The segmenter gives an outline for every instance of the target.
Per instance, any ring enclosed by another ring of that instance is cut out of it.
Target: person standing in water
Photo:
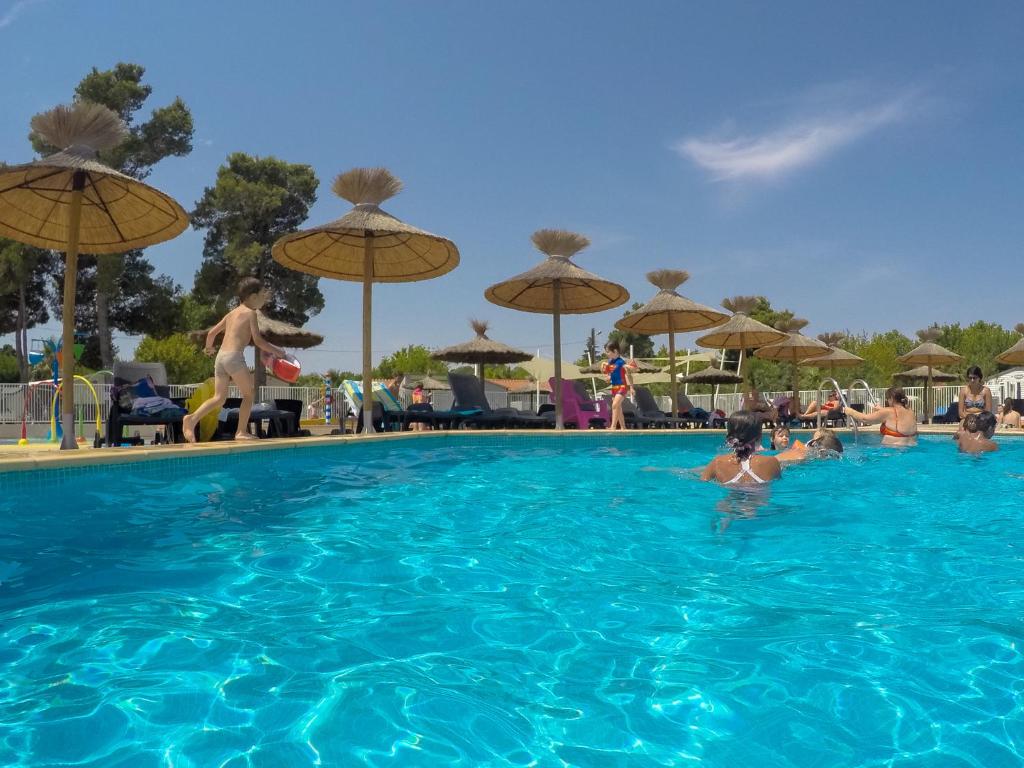
[[[886,405],[868,414],[863,414],[852,408],[845,409],[844,414],[858,422],[869,424],[879,424],[883,446],[900,447],[917,446],[917,417],[909,407],[909,400],[901,387],[891,387],[886,392],[885,401]]]
[[[257,319],[257,312],[267,301],[268,293],[258,278],[248,277],[240,282],[238,288],[239,305],[222,318],[207,334],[205,352],[209,356],[216,354],[214,371],[215,381],[215,393],[194,412],[185,416],[183,420],[183,430],[186,441],[192,443],[196,442],[195,427],[206,414],[221,407],[227,398],[229,385],[233,382],[242,396],[235,440],[250,440],[255,438],[246,431],[254,399],[254,382],[244,358],[244,349],[251,344],[278,357],[284,357],[285,351],[265,340],[260,334]],[[214,347],[216,337],[223,333],[223,338],[219,352]]]
[[[723,485],[736,486],[751,486],[764,484],[781,476],[781,465],[775,457],[757,453],[762,434],[762,414],[749,411],[738,411],[729,416],[727,430],[727,444],[733,449],[733,453],[716,457],[707,465],[700,478],[705,481],[717,481]]]

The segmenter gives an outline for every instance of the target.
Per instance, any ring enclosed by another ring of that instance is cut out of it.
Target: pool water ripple
[[[795,467],[767,494],[734,493],[697,481],[695,471],[719,446],[714,438],[681,437],[598,446],[578,442],[499,444],[483,439],[437,447],[413,443],[305,450],[278,460],[174,480],[101,472],[75,485],[4,493],[0,512],[0,764],[14,766],[289,766],[340,765],[671,766],[698,760],[709,766],[1017,766],[1024,741],[1020,603],[1024,591],[1023,444],[1005,442],[1002,453],[977,459],[956,456],[947,440],[929,439],[916,451],[886,451],[871,443],[851,446],[844,459]]]

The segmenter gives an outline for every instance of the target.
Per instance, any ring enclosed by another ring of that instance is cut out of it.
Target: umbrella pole
[[[668,313],[669,317],[668,321],[669,325],[668,340],[669,363],[671,379],[671,412],[672,418],[678,418],[678,384],[675,369],[675,345],[674,332],[672,328],[672,322],[671,313]]]
[[[62,382],[67,382],[68,386],[63,386],[61,417],[62,435],[61,450],[78,448],[75,436],[74,411],[74,341],[75,307],[81,213],[81,204],[86,177],[84,172],[79,171],[74,174],[68,224],[69,232],[65,271],[63,305]]]
[[[367,231],[364,238],[363,310],[363,356],[362,365],[363,395],[362,399],[363,423],[361,434],[373,434],[375,430],[373,423],[372,355],[371,347],[372,331],[371,327],[372,309],[373,247],[373,235]]]
[[[930,365],[928,367],[928,373],[927,384],[925,392],[925,411],[923,423],[927,424],[931,422],[931,415],[934,409],[930,408],[930,404],[932,393],[932,369]]]
[[[561,357],[560,305],[561,301],[559,280],[554,280],[553,285],[553,335],[555,356],[554,361],[555,385],[556,389],[555,396],[555,403],[556,409],[555,426],[558,431],[564,429],[563,416],[563,403]]]

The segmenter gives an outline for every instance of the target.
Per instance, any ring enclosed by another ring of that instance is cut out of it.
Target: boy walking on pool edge
[[[232,380],[242,395],[235,440],[248,440],[255,439],[246,431],[254,399],[254,383],[244,359],[244,350],[250,343],[279,357],[284,357],[284,350],[266,341],[259,333],[256,310],[260,309],[268,299],[267,291],[258,278],[248,277],[240,281],[238,288],[239,305],[220,320],[208,333],[204,352],[210,356],[214,355],[214,340],[223,332],[223,340],[215,359],[215,393],[194,412],[183,418],[183,430],[186,441],[192,443],[196,442],[195,427],[206,414],[221,407],[227,398],[229,385]]]

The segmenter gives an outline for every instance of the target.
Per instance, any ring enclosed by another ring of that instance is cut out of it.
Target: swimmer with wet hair
[[[702,480],[709,481],[714,480],[724,485],[737,486],[747,486],[760,485],[781,477],[781,467],[776,457],[757,454],[757,448],[762,438],[762,415],[756,412],[746,411],[738,411],[729,416],[726,443],[732,449],[732,453],[716,457],[705,468],[701,476]]]
[[[976,454],[991,452],[998,450],[998,445],[992,438],[995,432],[997,423],[995,415],[988,411],[983,411],[976,413],[969,413],[964,420],[960,430],[954,437],[961,453]]]

